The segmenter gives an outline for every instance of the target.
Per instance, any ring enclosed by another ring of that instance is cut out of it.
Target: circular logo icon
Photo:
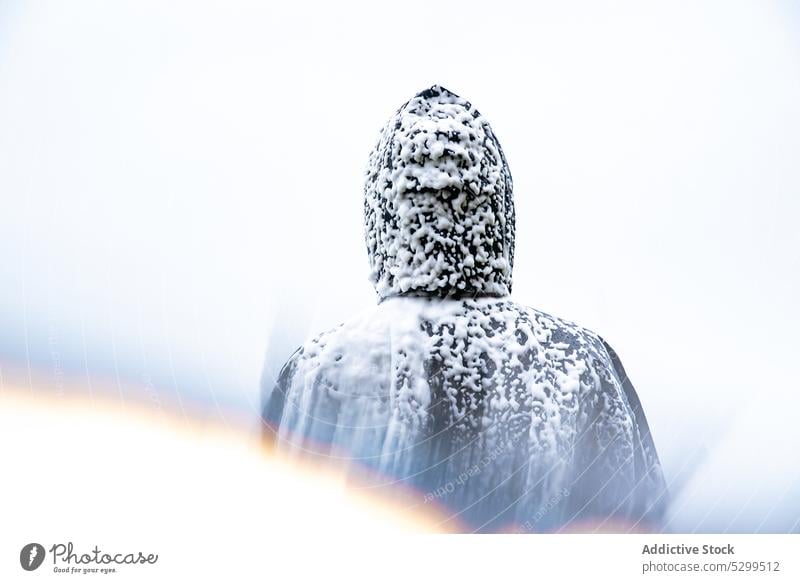
[[[45,558],[45,549],[41,544],[35,543],[29,543],[23,547],[20,553],[20,563],[23,569],[27,571],[32,571],[41,566]]]

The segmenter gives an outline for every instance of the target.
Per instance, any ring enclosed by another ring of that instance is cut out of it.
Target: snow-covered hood
[[[370,157],[365,186],[365,230],[372,280],[380,299],[397,295],[420,295],[446,297],[503,296],[511,292],[515,225],[512,178],[500,145],[487,121],[468,101],[437,85],[419,93],[401,107],[385,126]]]

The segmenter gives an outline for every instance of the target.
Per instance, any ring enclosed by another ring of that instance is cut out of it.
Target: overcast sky
[[[269,343],[271,360],[281,362],[303,340],[375,301],[369,284],[361,221],[363,169],[378,132],[399,104],[435,82],[471,100],[490,121],[504,148],[514,178],[518,225],[513,299],[590,327],[614,345],[640,394],[676,497],[674,529],[788,530],[800,513],[798,337],[800,282],[800,12],[792,2],[410,2],[366,5],[226,2],[214,6],[192,2],[4,2],[0,12],[0,366],[43,373],[116,379],[122,395],[145,383],[176,397],[258,411],[258,382]]]

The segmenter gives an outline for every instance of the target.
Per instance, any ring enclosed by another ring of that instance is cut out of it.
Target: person
[[[411,487],[421,501],[445,510],[460,529],[472,531],[543,531],[589,528],[657,529],[666,505],[666,484],[642,407],[617,355],[600,336],[580,326],[511,301],[515,224],[512,178],[500,144],[485,118],[467,101],[438,85],[416,94],[388,121],[370,157],[365,184],[364,223],[371,278],[379,303],[345,323],[308,341],[291,356],[274,384],[266,388],[263,418],[275,432],[277,448],[292,455],[329,457],[354,467],[367,468],[384,483]]]

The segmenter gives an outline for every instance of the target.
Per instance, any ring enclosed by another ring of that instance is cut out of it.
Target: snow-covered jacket
[[[430,503],[444,509],[462,529],[542,531],[564,528],[657,528],[666,503],[666,489],[655,447],[639,399],[616,354],[602,338],[583,327],[511,301],[515,224],[512,179],[502,149],[487,121],[469,102],[437,85],[414,96],[388,121],[370,158],[365,185],[364,218],[371,277],[379,303],[347,322],[304,343],[282,368],[277,382],[265,387],[264,420],[275,430],[278,448],[294,455],[321,455],[372,471],[373,479],[412,487],[422,505]]]

